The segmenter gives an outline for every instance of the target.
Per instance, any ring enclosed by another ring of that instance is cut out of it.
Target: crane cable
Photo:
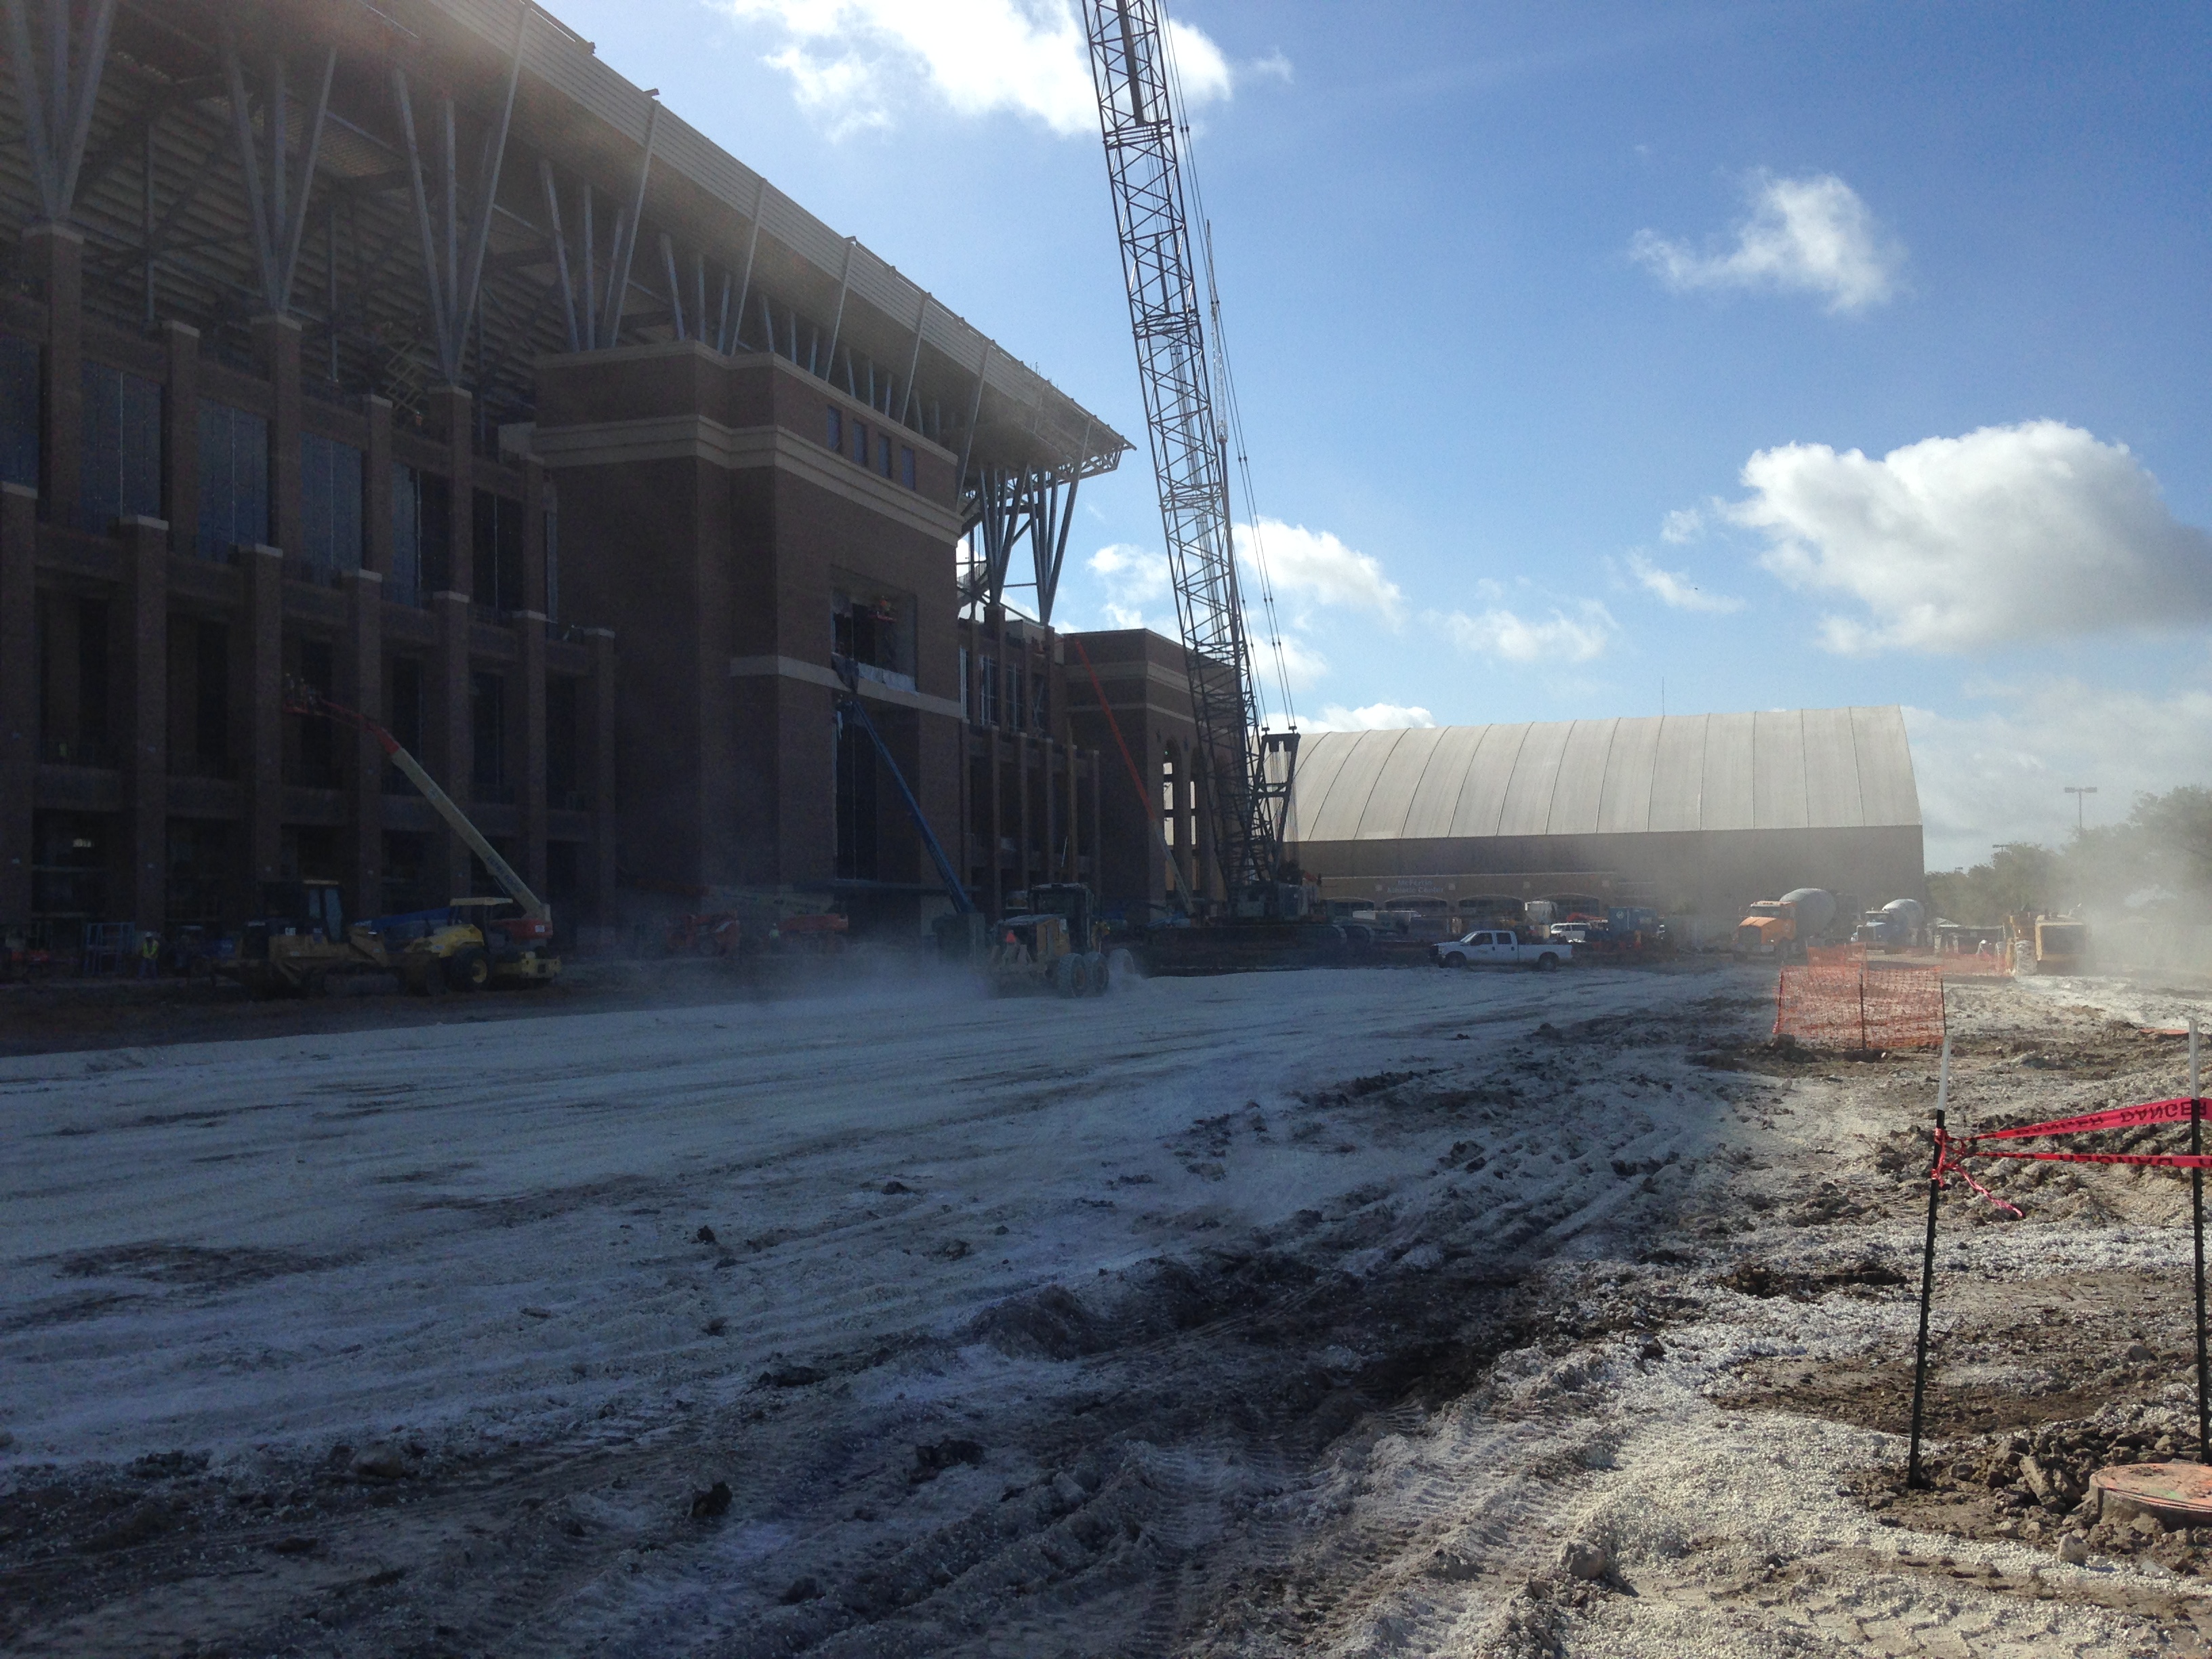
[[[1162,46],[1183,169],[1201,229],[1214,366],[1229,417],[1227,430],[1215,433],[1217,442],[1231,443],[1248,513],[1254,565],[1258,575],[1267,636],[1287,726],[1297,731],[1285,651],[1263,543],[1261,526],[1239,403],[1227,348],[1217,281],[1210,216],[1206,214],[1174,43],[1174,29],[1164,3],[1160,7]],[[1236,527],[1232,513],[1229,526],[1231,570],[1234,576]]]

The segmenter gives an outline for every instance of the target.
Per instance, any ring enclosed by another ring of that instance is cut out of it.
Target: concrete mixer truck
[[[1838,908],[1833,895],[1822,889],[1802,888],[1787,892],[1778,900],[1760,901],[1752,904],[1734,933],[1733,950],[1738,957],[1803,960],[1806,945],[1821,943]]]
[[[1924,942],[1924,909],[1918,902],[1908,898],[1891,901],[1879,909],[1864,912],[1852,934],[1853,941],[1889,954],[1911,951]]]

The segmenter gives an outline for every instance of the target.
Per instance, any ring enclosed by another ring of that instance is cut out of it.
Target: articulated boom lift
[[[1206,797],[1233,915],[1281,915],[1282,838],[1297,734],[1264,732],[1232,548],[1226,428],[1217,417],[1179,154],[1172,75],[1158,0],[1084,0],[1084,10],[1171,575],[1188,677]]]

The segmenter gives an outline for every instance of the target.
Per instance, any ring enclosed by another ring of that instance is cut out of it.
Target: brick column
[[[382,911],[383,796],[381,787],[385,757],[381,744],[369,733],[341,726],[337,730],[341,752],[349,757],[343,769],[350,811],[350,838],[345,851],[350,891],[349,915],[373,916]],[[373,569],[348,573],[349,624],[339,667],[338,699],[373,720],[384,720],[381,637],[382,576]]]
[[[47,311],[42,443],[43,499],[46,518],[56,524],[74,523],[78,507],[82,455],[82,234],[67,226],[48,222],[32,225],[24,233],[25,269],[42,287]]]
[[[1025,731],[1016,733],[1013,743],[1018,795],[1018,866],[1020,887],[1025,891],[1032,884],[1031,846],[1032,839],[1030,740]]]
[[[1004,824],[1003,784],[1001,762],[1002,738],[998,727],[987,727],[983,737],[988,752],[989,787],[989,816],[988,856],[990,914],[994,922],[1005,915],[1002,842]]]
[[[1054,769],[1056,746],[1048,734],[1036,740],[1039,756],[1040,802],[1042,818],[1043,842],[1041,879],[1047,882],[1060,880],[1060,861],[1056,833],[1059,824],[1059,804]]]
[[[521,838],[522,872],[527,884],[543,897],[546,883],[547,802],[547,723],[546,619],[540,611],[525,610],[511,618],[519,642],[520,765],[517,794]]]
[[[233,751],[240,757],[240,773],[246,813],[244,915],[262,915],[261,884],[281,875],[283,810],[282,720],[283,555],[275,546],[259,544],[240,550],[246,626],[234,632],[233,719],[240,736]]]
[[[972,738],[965,720],[959,721],[958,754],[958,841],[952,858],[963,887],[969,891],[971,901],[975,896],[974,842],[975,837],[972,777]]]
[[[33,828],[39,733],[38,685],[34,671],[36,490],[12,483],[0,485],[0,922],[27,920],[32,902]]]
[[[1100,777],[1100,750],[1089,750],[1088,769],[1091,799],[1091,809],[1089,819],[1089,842],[1092,864],[1092,884],[1094,891],[1101,890],[1103,876],[1103,845],[1101,826]]]
[[[1181,884],[1186,891],[1198,891],[1197,861],[1194,848],[1194,804],[1196,779],[1194,758],[1196,744],[1170,739],[1168,749],[1173,765],[1172,815],[1174,826],[1174,853]]]
[[[474,562],[474,457],[471,439],[473,413],[471,395],[457,386],[432,387],[426,398],[432,427],[444,440],[451,490],[450,536],[447,586],[465,599],[472,597]]]
[[[127,617],[125,726],[129,740],[122,775],[128,806],[131,882],[130,919],[142,930],[161,931],[166,927],[166,829],[167,815],[167,522],[155,518],[135,516],[120,520]]]
[[[197,551],[199,493],[198,398],[198,331],[183,323],[167,322],[161,331],[167,357],[167,386],[163,405],[163,486],[161,496],[171,528],[170,541],[173,550],[187,556]]]
[[[1074,743],[1072,720],[1063,720],[1063,746],[1066,759],[1066,817],[1068,848],[1066,879],[1073,882],[1080,879],[1079,860],[1080,816],[1079,779],[1079,754]]]
[[[610,629],[586,629],[591,654],[590,770],[592,797],[591,884],[594,921],[602,927],[612,927],[617,921],[617,769],[615,759],[617,721],[615,635]]]
[[[430,752],[425,762],[434,781],[465,813],[471,800],[470,614],[466,593],[445,589],[433,596],[431,606],[438,623],[438,637],[426,690],[429,708],[426,741]],[[433,903],[469,893],[470,849],[442,824],[433,837],[432,870],[444,872],[446,895],[433,898]]]
[[[286,316],[265,315],[252,319],[252,328],[262,373],[272,385],[272,415],[270,423],[270,521],[273,543],[285,553],[297,557],[303,552],[301,436],[301,361],[302,325],[297,319]]]
[[[536,459],[526,459],[523,464],[525,485],[522,550],[524,574],[523,608],[550,617],[545,556],[544,523],[545,471]]]
[[[392,418],[393,405],[387,398],[370,395],[366,400],[368,442],[364,456],[363,505],[363,568],[389,577],[392,568]]]

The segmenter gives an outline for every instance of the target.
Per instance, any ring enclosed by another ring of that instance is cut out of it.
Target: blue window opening
[[[362,452],[357,447],[310,433],[302,434],[302,557],[320,574],[329,578],[362,568]]]
[[[267,421],[259,416],[204,398],[198,410],[200,495],[197,550],[201,557],[227,562],[234,548],[267,544],[269,538]]]
[[[104,533],[112,530],[117,519],[137,516],[158,517],[161,512],[161,388],[158,381],[88,360],[82,366],[83,455],[79,508],[81,527]]]

